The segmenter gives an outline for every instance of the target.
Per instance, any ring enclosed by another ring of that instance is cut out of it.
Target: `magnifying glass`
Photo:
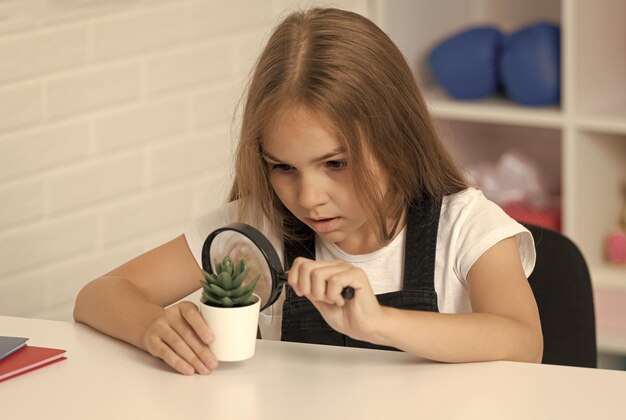
[[[287,283],[288,271],[284,270],[276,251],[270,241],[259,231],[250,225],[242,223],[233,223],[217,229],[209,234],[204,243],[202,253],[202,268],[210,274],[216,273],[216,264],[228,256],[235,262],[243,259],[249,271],[246,279],[253,279],[257,275],[261,276],[254,291],[261,299],[261,312],[277,301],[281,293],[283,286]],[[352,299],[354,295],[354,288],[347,287],[342,290],[341,296],[346,300]]]

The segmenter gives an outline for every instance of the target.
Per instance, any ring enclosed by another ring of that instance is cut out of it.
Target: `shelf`
[[[462,168],[468,170],[480,168],[484,170],[490,167],[494,169],[505,155],[512,154],[526,162],[530,162],[537,171],[541,183],[549,194],[556,195],[561,192],[562,178],[561,149],[562,145],[562,130],[549,127],[525,126],[517,126],[513,128],[510,124],[486,123],[482,121],[460,121],[449,119],[436,119],[435,123],[439,134]],[[500,201],[495,197],[488,193],[488,189],[483,189],[488,197]]]
[[[563,124],[563,116],[559,106],[535,108],[519,105],[501,96],[472,101],[461,101],[450,98],[445,92],[435,87],[425,87],[424,91],[425,97],[431,111],[436,118],[464,121],[475,121],[483,123],[492,123],[523,126],[554,128],[560,128]]]
[[[583,130],[612,134],[626,134],[626,104],[622,108],[612,109],[602,113],[596,113],[581,116],[575,120],[578,127]]]
[[[589,267],[592,283],[594,288],[604,288],[619,289],[626,293],[626,266],[621,267],[605,265],[594,265]]]
[[[615,228],[625,204],[622,189],[626,176],[626,56],[622,53],[626,30],[623,20],[626,10],[626,0],[601,0],[594,2],[582,0],[428,0],[372,0],[381,26],[397,44],[408,61],[434,117],[437,130],[463,169],[494,167],[505,153],[518,153],[528,157],[539,170],[547,191],[561,194],[562,230],[583,252],[592,276],[598,329],[598,346],[601,352],[626,355],[626,269],[607,264],[603,251],[607,233]],[[561,106],[545,107],[527,107],[510,100],[503,94],[480,100],[466,101],[452,99],[436,82],[428,65],[428,55],[437,44],[453,34],[472,26],[493,25],[508,33],[539,20],[561,24]]]
[[[599,352],[604,353],[623,355],[626,354],[626,337],[624,336],[601,333],[598,333],[597,338],[597,347]]]
[[[601,352],[606,352],[626,355],[626,325],[624,320],[626,319],[626,267],[622,268],[605,265],[591,268],[594,295],[596,328],[598,341],[598,347]]]
[[[617,128],[623,127],[623,119],[626,114],[626,54],[624,54],[624,40],[626,36],[626,26],[623,19],[626,14],[626,3],[622,0],[613,0],[591,1],[578,0],[569,2],[573,13],[572,30],[572,51],[573,100],[572,106],[580,114],[617,117],[611,110],[615,109],[622,118],[622,124],[618,123]],[[612,123],[605,127],[614,127]]]
[[[573,148],[569,163],[571,168],[575,168],[567,179],[571,187],[567,192],[571,204],[566,209],[573,222],[566,226],[566,233],[580,248],[590,266],[604,266],[605,262],[603,250],[607,234],[616,227],[625,203],[621,193],[626,177],[626,135],[603,133],[594,131],[577,130],[572,135],[570,144]]]

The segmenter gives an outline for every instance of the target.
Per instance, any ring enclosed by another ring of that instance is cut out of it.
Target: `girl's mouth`
[[[320,233],[326,233],[332,231],[336,226],[339,220],[338,216],[333,218],[315,219],[308,219],[309,225],[315,232]]]

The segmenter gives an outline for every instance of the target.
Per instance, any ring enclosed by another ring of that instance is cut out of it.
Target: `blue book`
[[[20,337],[0,336],[0,361],[16,351],[22,348],[26,345],[28,338]]]

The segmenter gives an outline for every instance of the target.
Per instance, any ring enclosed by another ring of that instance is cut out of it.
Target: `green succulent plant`
[[[251,281],[244,285],[244,283],[249,271],[244,260],[239,260],[235,263],[228,255],[220,262],[215,261],[215,273],[211,274],[203,270],[204,277],[201,281],[203,291],[201,301],[211,306],[224,307],[239,307],[251,305],[256,302],[257,298],[252,294],[260,278],[260,274],[257,274]]]

